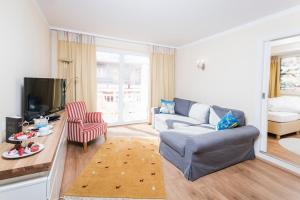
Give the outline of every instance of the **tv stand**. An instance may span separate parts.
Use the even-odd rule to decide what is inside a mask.
[[[45,116],[49,118],[49,121],[54,121],[59,119],[60,118],[60,114],[55,113]]]

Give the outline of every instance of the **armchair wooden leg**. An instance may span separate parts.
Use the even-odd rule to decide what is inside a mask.
[[[276,139],[280,140],[279,139],[282,137],[280,135],[276,135]]]
[[[104,134],[104,138],[106,142],[107,139],[107,129]]]
[[[88,149],[87,148],[87,142],[84,142],[83,145],[83,149],[84,153],[86,153]]]

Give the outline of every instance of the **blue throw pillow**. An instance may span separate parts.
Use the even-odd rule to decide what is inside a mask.
[[[175,103],[174,101],[170,101],[162,99],[161,98],[161,102],[160,113],[169,114],[175,114]]]
[[[239,122],[236,117],[235,118],[230,110],[228,113],[224,115],[220,121],[218,123],[216,127],[216,130],[221,130],[234,128],[238,126],[239,126]]]

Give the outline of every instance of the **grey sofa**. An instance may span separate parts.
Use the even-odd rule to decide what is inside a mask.
[[[245,124],[244,112],[238,110],[206,105],[187,100],[175,98],[175,115],[161,114],[158,108],[153,109],[154,122],[154,126],[160,133],[160,151],[161,155],[172,163],[183,172],[184,176],[189,180],[194,181],[200,177],[227,167],[243,161],[255,158],[254,146],[254,142],[259,133],[257,128]],[[215,126],[222,116],[231,110],[240,123],[239,127],[232,129],[228,129],[221,131],[216,131]]]

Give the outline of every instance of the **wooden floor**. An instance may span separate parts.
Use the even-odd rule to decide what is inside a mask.
[[[274,135],[270,134],[269,134],[268,138],[267,153],[278,158],[286,161],[290,163],[295,165],[300,166],[300,156],[288,150],[281,146],[278,142],[279,141]],[[294,134],[291,134],[283,136],[280,138],[300,138],[300,135]]]
[[[213,199],[220,200],[244,199],[261,200],[300,200],[300,178],[265,163],[257,159],[252,161],[247,161],[206,176],[201,178],[194,182],[190,182],[185,179],[180,171],[163,158],[163,167],[166,191],[168,200],[209,200]],[[81,146],[71,143],[68,145],[68,149],[63,181],[61,191],[63,193],[89,161],[104,140],[100,139],[88,145],[89,149],[87,153],[83,153]],[[109,129],[109,137],[129,135],[133,137],[153,137],[157,138],[158,133],[153,130],[149,125],[131,125],[129,126],[115,127]]]

